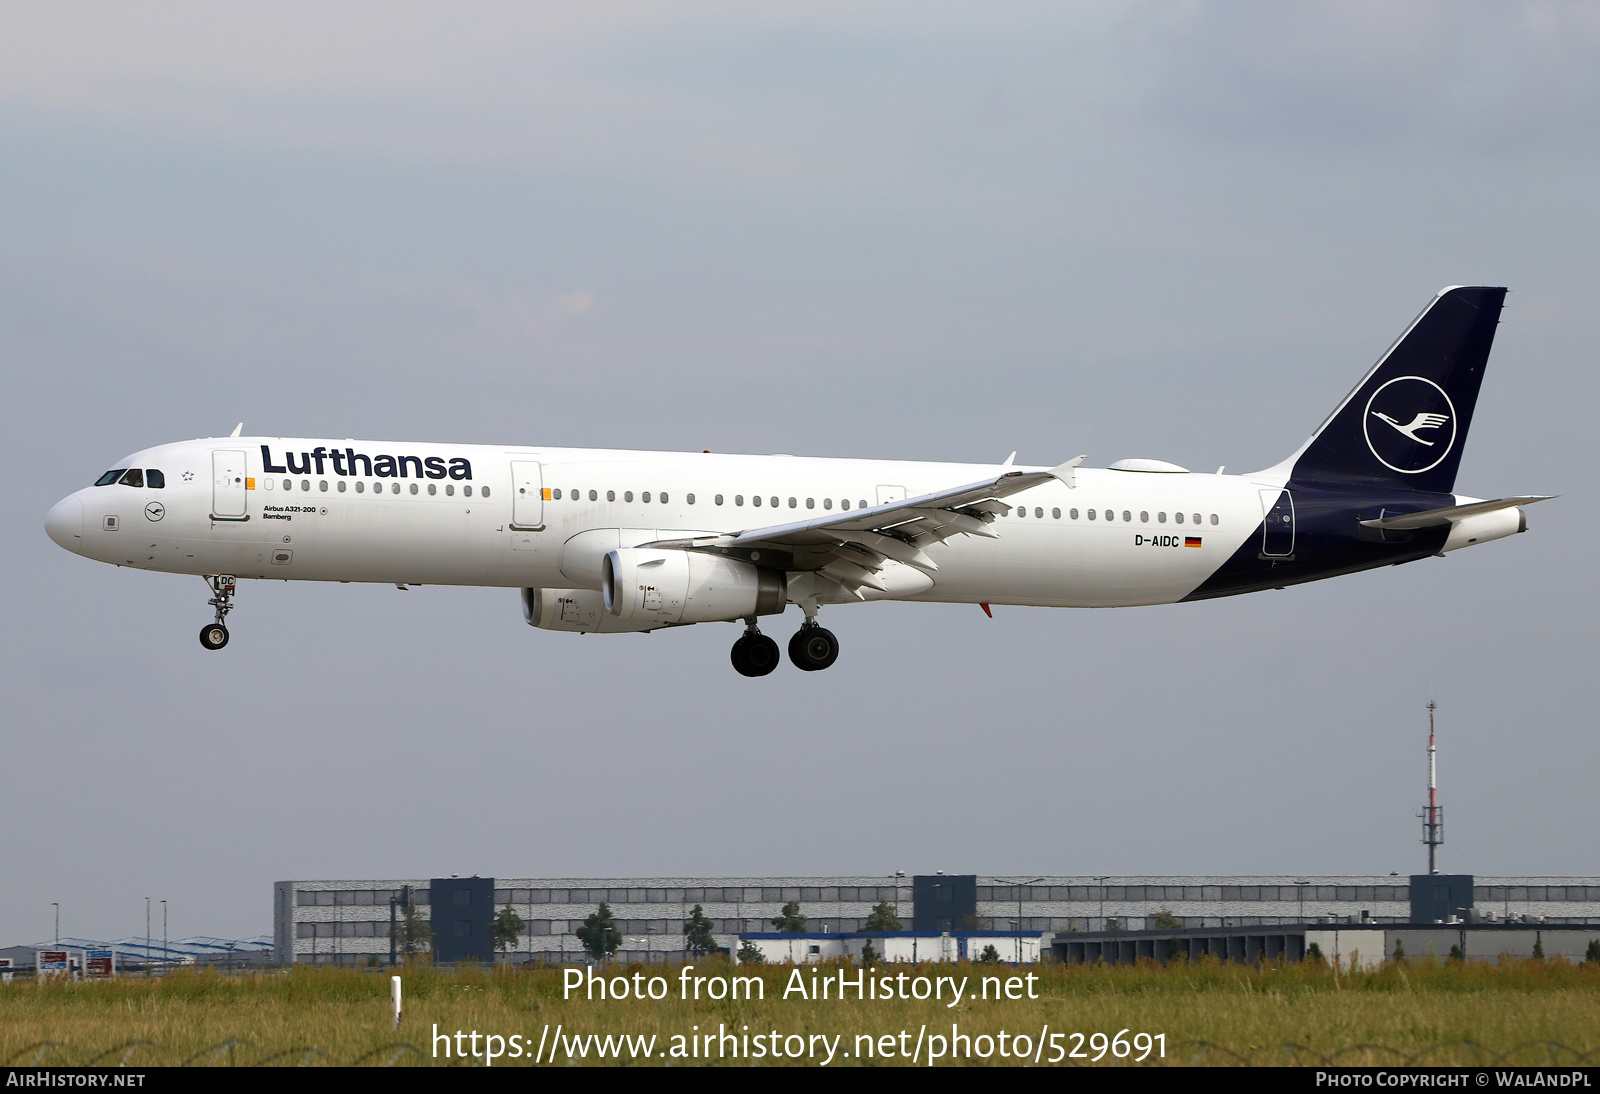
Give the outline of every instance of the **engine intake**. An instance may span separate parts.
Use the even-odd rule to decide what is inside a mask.
[[[602,565],[602,592],[607,613],[622,620],[651,621],[658,624],[724,621],[781,613],[786,605],[787,590],[785,574],[714,554],[669,549],[629,548],[610,551]]]

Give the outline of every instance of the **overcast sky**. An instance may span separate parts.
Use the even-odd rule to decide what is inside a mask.
[[[1420,869],[1426,700],[1438,700],[1448,871],[1597,875],[1594,351],[1599,330],[1600,7],[1557,3],[852,3],[9,5],[0,14],[0,491],[0,680],[4,695],[0,945],[49,938],[55,900],[67,935],[142,934],[145,896],[170,901],[172,935],[269,932],[272,880],[352,877],[889,874],[896,870],[1042,874],[1411,872]],[[741,679],[728,666],[728,624],[646,636],[575,636],[528,629],[513,590],[244,583],[221,655],[195,641],[209,615],[200,579],[118,570],[59,550],[41,527],[48,506],[139,447],[232,430],[271,434],[966,460],[1152,457],[1244,472],[1290,453],[1442,285],[1512,287],[1457,485],[1470,495],[1562,494],[1529,511],[1530,534],[1403,567],[1206,604],[1097,611],[882,604],[827,609],[843,653],[828,672]]]

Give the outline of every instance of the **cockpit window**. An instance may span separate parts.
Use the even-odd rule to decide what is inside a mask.
[[[157,469],[145,469],[146,487],[156,489],[164,489],[165,484],[163,472]]]
[[[144,483],[144,478],[142,469],[129,469],[125,473],[120,481],[124,485],[143,488]]]
[[[94,486],[102,486],[114,484],[124,473],[126,469],[116,469],[108,471],[95,481]]]

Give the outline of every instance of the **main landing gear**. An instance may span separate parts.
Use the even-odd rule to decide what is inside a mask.
[[[818,671],[829,667],[838,659],[839,643],[833,633],[817,624],[814,617],[810,617],[788,642],[788,655],[794,665],[804,671]],[[779,664],[778,645],[773,639],[761,633],[751,618],[745,632],[731,649],[731,660],[735,670],[745,677],[758,677],[770,674]]]
[[[839,652],[839,642],[833,633],[817,624],[814,618],[809,618],[791,638],[788,645],[788,655],[794,665],[804,671],[818,671],[830,667],[837,659]]]
[[[236,589],[236,578],[232,575],[216,575],[207,578],[215,596],[207,603],[215,608],[215,621],[202,628],[199,636],[201,645],[208,650],[219,650],[228,644],[229,633],[224,623],[225,617],[232,609],[231,601]]]

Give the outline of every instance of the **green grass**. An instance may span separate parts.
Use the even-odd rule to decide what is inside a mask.
[[[432,1027],[526,1037],[530,1055],[546,1024],[566,1034],[654,1034],[660,1052],[678,1035],[718,1030],[843,1037],[835,1063],[866,1063],[853,1053],[858,1034],[948,1033],[955,1022],[963,1035],[1059,1032],[1165,1034],[1166,1063],[1600,1063],[1600,966],[1548,960],[1461,964],[1424,959],[1355,973],[1313,963],[1252,967],[1206,961],[1160,966],[1045,966],[1019,971],[1037,973],[1038,1000],[971,1000],[981,976],[1013,976],[1020,970],[975,964],[878,967],[877,974],[970,977],[969,998],[953,1008],[934,1001],[782,998],[791,967],[733,969],[717,961],[702,962],[695,971],[708,976],[761,975],[764,1000],[680,1000],[676,970],[607,968],[607,975],[666,975],[671,991],[664,1001],[564,999],[561,969],[439,970],[421,964],[404,970],[407,1015],[400,1031],[389,1020],[388,971],[309,968],[229,976],[210,970],[82,983],[20,981],[0,987],[0,1064],[327,1063],[461,1064],[431,1055]],[[802,970],[835,977],[845,964]],[[954,1063],[1017,1063],[997,1056]]]

